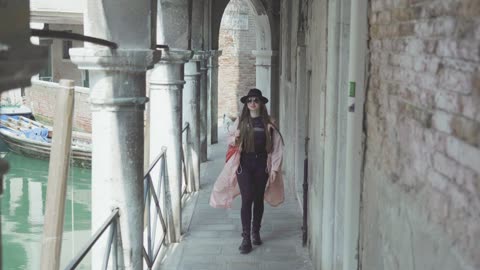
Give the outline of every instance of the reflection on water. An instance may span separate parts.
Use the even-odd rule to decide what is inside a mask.
[[[4,192],[1,198],[1,218],[3,262],[3,269],[39,269],[46,197],[48,172],[48,161],[33,159],[7,152],[4,158],[10,163],[10,169],[4,180]],[[90,236],[91,200],[91,173],[89,169],[71,167],[69,174],[65,211],[64,232],[62,246],[62,268],[86,242]],[[0,153],[5,153],[4,146],[0,145]],[[88,259],[84,266],[78,269],[86,268]]]

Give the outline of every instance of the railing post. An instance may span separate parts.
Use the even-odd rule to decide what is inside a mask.
[[[157,191],[158,189],[160,199],[159,200],[162,213],[164,214],[164,218],[166,226],[166,235],[167,243],[172,243],[175,239],[175,232],[171,199],[171,195],[169,187],[170,185],[169,181],[170,181],[168,174],[168,170],[167,153],[161,161],[160,168],[160,180]]]
[[[119,239],[118,228],[119,224],[118,219],[118,214],[112,225],[114,229],[114,234],[113,241],[112,246],[113,244],[112,259],[112,266],[113,270],[117,270],[118,268],[118,237]]]
[[[192,145],[191,130],[190,125],[187,121],[186,123],[185,138],[185,160],[186,174],[187,192],[190,193],[195,191],[195,186],[193,169],[192,158]]]

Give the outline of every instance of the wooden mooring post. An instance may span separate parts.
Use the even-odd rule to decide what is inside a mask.
[[[52,144],[50,156],[46,204],[44,230],[42,242],[41,270],[55,270],[59,269],[60,264],[65,205],[67,182],[71,145],[72,125],[74,101],[74,81],[70,80],[61,80],[60,85],[64,87],[57,94],[54,120],[53,129]]]

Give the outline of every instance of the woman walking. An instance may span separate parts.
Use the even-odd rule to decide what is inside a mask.
[[[261,246],[260,228],[264,210],[264,200],[273,206],[277,206],[284,201],[283,179],[281,173],[283,150],[283,138],[271,119],[265,105],[268,101],[259,89],[253,88],[246,95],[239,100],[244,104],[240,118],[236,120],[229,132],[228,144],[227,161],[214,185],[210,199],[210,206],[220,208],[231,208],[232,200],[241,193],[242,202],[241,211],[242,233],[243,240],[239,248],[241,254],[248,254],[252,249],[252,244]],[[253,207],[253,221],[252,218],[252,205]]]

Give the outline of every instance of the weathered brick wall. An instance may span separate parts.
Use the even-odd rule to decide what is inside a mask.
[[[219,88],[219,103],[218,114],[221,118],[225,114],[228,116],[236,116],[241,109],[239,99],[241,96],[245,95],[249,88],[255,87],[256,83],[255,58],[252,53],[256,48],[255,24],[254,17],[245,0],[232,0],[225,10],[220,30],[219,39],[219,49],[222,50],[222,54],[219,58],[219,74],[218,78]],[[246,30],[245,24],[240,24],[240,22],[245,23],[248,19],[248,26]]]
[[[56,102],[56,94],[59,90],[59,87],[57,83],[46,82],[42,81],[32,81],[32,86],[25,89],[25,93],[24,102],[26,106],[30,107],[35,117],[48,123],[52,123],[54,117]],[[89,132],[91,132],[91,115],[90,106],[88,102],[89,94],[89,88],[75,87],[75,98],[73,126],[74,130]]]
[[[480,64],[480,0],[400,0],[394,1],[372,0],[370,8],[370,73],[366,104],[366,145],[362,223],[362,269],[480,269]]]

